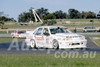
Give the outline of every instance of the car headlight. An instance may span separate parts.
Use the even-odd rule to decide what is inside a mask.
[[[81,40],[85,40],[85,36],[81,36],[80,40],[81,38]]]

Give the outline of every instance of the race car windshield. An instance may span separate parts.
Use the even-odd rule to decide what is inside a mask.
[[[68,33],[70,32],[66,29],[68,28],[51,28],[50,30],[51,34],[62,33]]]

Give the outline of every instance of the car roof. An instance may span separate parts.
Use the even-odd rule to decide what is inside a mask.
[[[53,26],[41,26],[37,28],[47,28],[58,27],[66,27],[64,26],[55,26],[51,25]]]

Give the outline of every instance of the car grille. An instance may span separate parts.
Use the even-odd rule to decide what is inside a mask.
[[[82,36],[66,36],[66,38],[80,38]]]
[[[72,43],[72,45],[80,45],[80,43]]]

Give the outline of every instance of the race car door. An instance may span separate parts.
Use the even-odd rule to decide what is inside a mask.
[[[48,28],[44,28],[43,33],[44,43],[44,47],[49,47],[50,45],[50,34]]]
[[[43,47],[44,41],[44,37],[42,36],[43,32],[43,28],[40,28],[36,31],[35,36],[35,40],[38,47]]]

